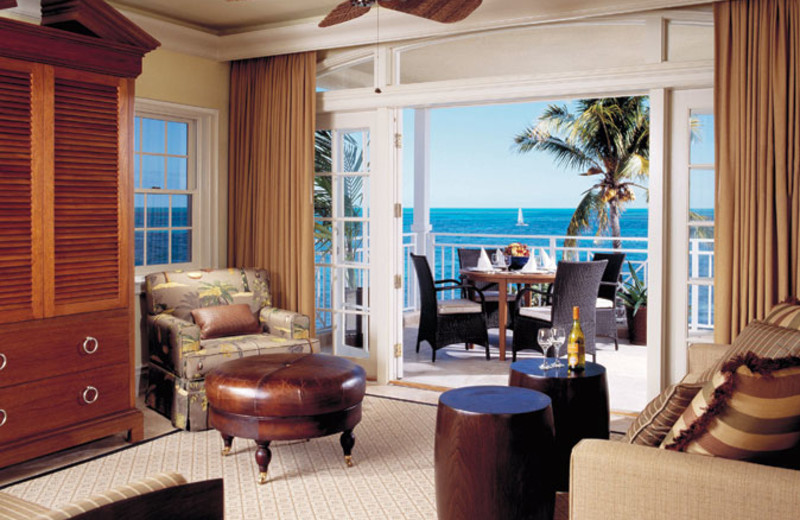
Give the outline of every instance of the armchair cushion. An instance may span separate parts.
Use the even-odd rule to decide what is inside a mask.
[[[773,359],[760,357],[750,352],[736,357],[725,364],[694,398],[663,441],[661,447],[672,450],[742,460],[762,461],[767,463],[790,460],[800,438],[800,357],[794,356]]]
[[[483,311],[481,304],[467,299],[455,299],[453,300],[440,300],[437,304],[437,310],[439,314],[453,314],[474,313],[479,314]]]
[[[659,446],[676,422],[692,401],[695,396],[703,387],[705,383],[680,383],[668,387],[649,403],[632,423],[623,439],[624,442],[649,446]]]
[[[248,305],[244,304],[233,304],[231,305],[220,305],[194,309],[190,312],[194,321],[200,328],[200,339],[206,339],[247,334],[260,332],[261,326]]]
[[[227,269],[207,269],[195,271],[179,271],[152,273],[145,277],[147,314],[168,313],[180,319],[191,321],[191,311],[196,308],[241,303],[248,304],[255,314],[260,308],[272,305],[268,272],[262,269],[242,268],[229,268]]]

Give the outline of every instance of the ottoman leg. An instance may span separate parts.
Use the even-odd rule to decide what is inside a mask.
[[[234,437],[226,434],[221,434],[223,440],[224,446],[222,450],[222,456],[226,456],[230,453],[232,448],[232,444]]]
[[[264,484],[267,480],[267,471],[272,455],[270,449],[269,450],[270,441],[256,441],[257,447],[255,456],[256,458],[256,462],[259,468],[259,484]]]
[[[352,430],[347,430],[342,433],[340,439],[340,443],[343,449],[345,461],[348,467],[352,467],[353,465],[351,453],[355,443],[355,437]]]

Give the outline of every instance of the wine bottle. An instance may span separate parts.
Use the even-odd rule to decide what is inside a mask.
[[[579,306],[573,306],[573,324],[567,340],[568,368],[569,372],[578,373],[583,372],[585,368],[585,341],[584,334],[580,325],[580,321]]]

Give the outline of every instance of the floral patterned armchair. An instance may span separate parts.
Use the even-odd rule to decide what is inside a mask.
[[[170,418],[176,427],[194,431],[207,429],[207,404],[204,387],[205,374],[228,360],[267,353],[302,352],[319,352],[319,341],[310,337],[310,320],[308,316],[272,307],[268,272],[262,269],[229,268],[194,271],[159,272],[147,275],[145,280],[149,360],[146,404],[160,413]],[[201,339],[201,328],[193,321],[192,310],[233,304],[246,304],[258,319],[261,331],[257,333]]]

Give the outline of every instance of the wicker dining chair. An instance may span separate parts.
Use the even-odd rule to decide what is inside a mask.
[[[426,256],[411,254],[410,255],[416,271],[420,293],[421,309],[416,348],[418,353],[421,341],[427,341],[432,349],[432,361],[436,362],[436,351],[448,345],[458,343],[485,345],[487,361],[490,357],[483,291],[453,279],[434,280]],[[437,292],[470,289],[479,297],[479,303],[468,299],[437,300]]]
[[[619,350],[616,315],[617,292],[619,287],[620,274],[626,255],[625,253],[596,253],[592,256],[594,261],[607,260],[607,264],[601,280],[596,307],[597,336],[609,337],[614,340],[615,350]]]
[[[475,282],[468,280],[464,275],[460,275],[460,284],[467,284],[483,291],[485,302],[487,325],[490,328],[498,328],[499,324],[499,293],[497,284],[489,282]],[[477,266],[480,255],[481,249],[469,248],[457,248],[460,269],[464,269]],[[515,295],[508,293],[507,298],[508,314],[507,329],[511,330],[511,316],[514,307]],[[478,301],[477,295],[467,290],[463,292],[462,297],[467,298],[473,301]]]
[[[580,321],[585,340],[586,354],[590,354],[596,362],[595,338],[596,334],[596,302],[602,276],[608,261],[603,261],[573,262],[562,261],[558,263],[552,294],[552,305],[536,307],[524,307],[522,304],[527,293],[533,290],[529,288],[524,289],[517,294],[514,317],[514,331],[512,345],[512,360],[516,361],[516,353],[521,350],[528,349],[542,350],[537,341],[538,329],[556,326],[563,327],[568,334],[572,324],[572,308],[577,305],[580,310]],[[563,355],[567,344],[561,346],[559,355]]]

